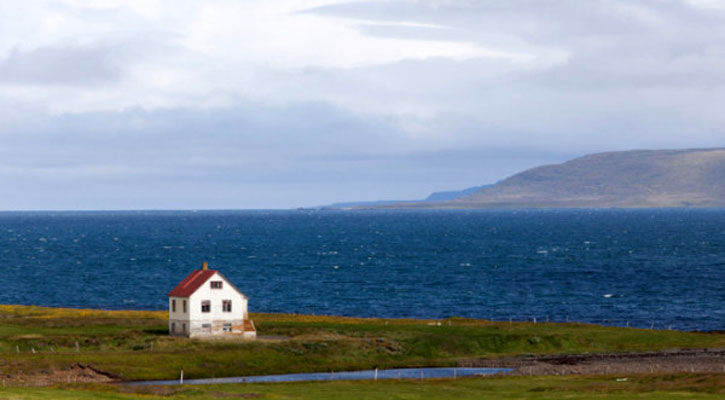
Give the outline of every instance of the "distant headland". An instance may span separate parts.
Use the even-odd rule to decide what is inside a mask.
[[[435,209],[541,208],[651,208],[684,207],[712,208],[725,207],[725,148],[706,149],[656,150],[638,150],[590,154],[559,164],[541,166],[523,171],[494,184],[470,188],[462,191],[437,193],[424,200],[416,201],[389,201],[334,204],[323,208]]]

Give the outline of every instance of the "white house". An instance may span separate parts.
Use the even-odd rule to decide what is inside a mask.
[[[241,335],[247,338],[256,338],[255,326],[248,316],[248,298],[240,291],[219,272],[208,268],[207,262],[203,262],[201,269],[193,271],[168,294],[169,300],[169,331],[171,336],[179,336],[194,337],[216,335]]]

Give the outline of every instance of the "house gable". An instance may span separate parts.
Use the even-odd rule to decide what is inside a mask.
[[[230,281],[218,271],[214,271],[216,272],[216,276],[221,279],[224,282],[224,286],[225,285],[231,288],[239,294],[243,299],[247,299],[247,296],[242,292]]]

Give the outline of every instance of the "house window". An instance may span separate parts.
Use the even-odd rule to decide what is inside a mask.
[[[187,301],[185,300],[182,301],[183,309],[183,310],[184,315],[187,311]]]
[[[203,331],[209,333],[211,332],[211,324],[207,323],[206,324],[202,324],[202,326],[201,326]]]
[[[184,322],[182,325],[182,333],[184,334],[188,333],[187,332],[186,324]]]
[[[171,324],[171,332],[172,334],[176,333],[176,329],[175,324],[173,321]]]
[[[174,299],[172,299],[172,304],[171,302],[172,307],[170,308],[172,308],[172,312],[176,312],[176,300]]]
[[[232,327],[231,323],[227,323],[223,324],[223,331],[226,332],[230,332],[232,331]]]
[[[211,281],[211,289],[222,289],[222,281]]]
[[[209,313],[210,311],[210,300],[203,300],[201,303],[201,312],[204,313]]]
[[[231,312],[232,310],[232,301],[230,300],[223,300],[222,303],[223,312]]]

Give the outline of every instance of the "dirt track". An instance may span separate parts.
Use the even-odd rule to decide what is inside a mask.
[[[663,373],[682,372],[710,373],[717,372],[725,373],[725,349],[688,349],[668,351],[637,353],[589,354],[517,357],[496,359],[473,359],[459,362],[460,367],[495,367],[516,368],[510,375],[538,375],[609,374]]]
[[[14,386],[46,386],[59,383],[87,383],[91,382],[104,383],[112,382],[117,380],[112,376],[91,366],[78,363],[66,369],[50,369],[35,373],[27,374],[23,373],[10,375],[0,375],[3,385],[8,384]]]

